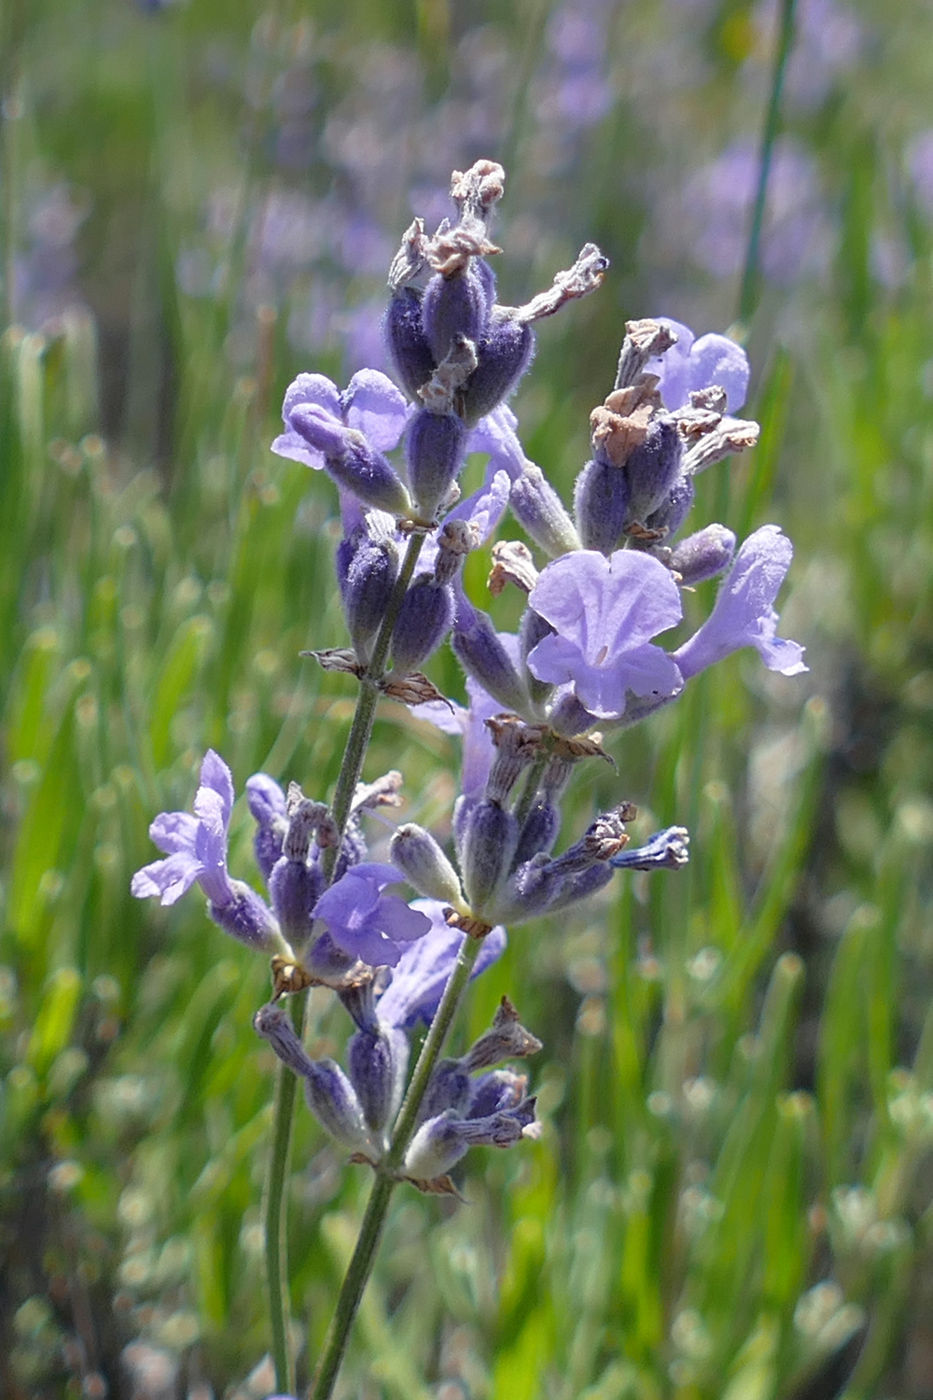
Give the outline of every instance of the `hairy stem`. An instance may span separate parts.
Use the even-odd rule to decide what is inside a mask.
[[[386,1156],[379,1165],[356,1245],[341,1288],[326,1346],[308,1400],[329,1400],[348,1342],[351,1328],[372,1269],[392,1193],[397,1182],[395,1175],[413,1135],[422,1100],[469,981],[482,941],[466,936],[463,942],[437,1011],[425,1040],[396,1123]]]
[[[774,148],[780,124],[780,104],[786,67],[793,44],[796,0],[781,0],[780,27],[773,62],[770,91],[759,151],[758,179],[750,226],[739,300],[739,322],[746,324],[754,311],[760,275],[761,241],[768,186]]]

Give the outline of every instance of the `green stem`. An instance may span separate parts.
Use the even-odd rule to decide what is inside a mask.
[[[780,104],[786,67],[793,44],[796,0],[782,0],[781,7],[780,29],[773,62],[770,93],[760,145],[758,180],[752,215],[740,293],[738,315],[740,323],[747,325],[755,306],[760,272],[760,251],[767,192],[774,147],[780,125]]]
[[[326,1346],[308,1400],[329,1400],[345,1353],[351,1329],[373,1266],[393,1190],[397,1182],[395,1175],[413,1135],[423,1098],[469,981],[482,941],[466,936],[461,945],[457,960],[422,1048],[394,1129],[388,1151],[379,1166],[352,1257],[341,1288]]]
[[[425,537],[419,533],[411,536],[394,589],[380,627],[369,664],[360,678],[360,691],[335,790],[332,811],[339,837],[337,843],[323,852],[323,867],[325,875],[330,880],[349,817],[355,788],[359,781],[374,722],[379,694],[379,683],[383,678],[393,631]]]
[[[297,1080],[295,1075],[281,1063],[277,1067],[273,1111],[272,1142],[268,1170],[265,1217],[265,1256],[272,1342],[272,1356],[275,1369],[276,1389],[283,1393],[292,1392],[294,1384],[288,1334],[289,1312],[285,1198]],[[293,1022],[303,1023],[308,993],[303,992],[290,999]]]

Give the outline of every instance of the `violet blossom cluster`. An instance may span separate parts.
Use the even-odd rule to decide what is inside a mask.
[[[699,471],[755,444],[758,426],[737,416],[746,398],[750,370],[742,348],[721,334],[695,338],[685,326],[665,319],[628,322],[612,391],[590,416],[592,455],[577,477],[572,512],[522,448],[507,400],[532,362],[535,323],[598,287],[609,264],[592,243],[543,292],[516,308],[498,302],[489,227],[505,174],[493,161],[452,176],[456,217],[428,235],[420,219],[408,229],[391,267],[384,333],[398,384],[374,369],[357,372],[344,392],[321,374],[300,374],[286,393],[275,453],[328,474],[338,487],[344,531],[335,566],[351,646],[314,654],[324,667],[344,671],[464,739],[461,785],[453,813],[453,849],[415,822],[396,826],[386,862],[371,860],[362,820],[367,809],[399,805],[400,774],[358,786],[343,830],[328,805],[258,773],[245,786],[256,828],[254,849],[269,901],[227,873],[226,842],[234,795],[230,770],[212,751],[205,757],[193,813],[162,813],[150,830],[166,857],[136,874],[132,892],[171,903],[196,881],[207,895],[209,914],[226,932],[273,956],[276,998],[256,1015],[256,1030],[305,1084],[307,1102],[327,1131],[358,1160],[378,1166],[388,1152],[408,1066],[407,1030],[434,1015],[462,936],[483,940],[477,971],[502,952],[505,926],[564,910],[608,884],[616,870],[677,869],[688,859],[688,834],[672,825],[631,850],[627,827],[638,813],[629,800],[597,815],[582,835],[555,856],[563,795],[579,764],[605,757],[603,738],[676,700],[691,677],[741,647],[754,647],[768,668],[790,676],[805,669],[799,644],[777,637],[774,604],[793,552],[776,525],[763,525],[742,543],[721,523],[684,534]],[[447,1174],[471,1144],[508,1145],[535,1132],[525,1078],[502,1064],[540,1048],[505,1000],[493,1026],[463,1057],[436,1066],[398,1172],[426,1190],[454,1190]],[[277,998],[312,983],[333,987],[355,1024],[344,1069],[308,1056]],[[517,634],[503,634],[463,586],[463,559],[488,542],[508,509],[530,542],[500,540],[492,546],[491,595],[514,586],[526,604]],[[444,698],[420,668],[448,636],[466,675],[467,707]],[[697,631],[666,646],[658,640],[682,622],[681,590],[722,576],[716,603]],[[489,458],[482,486],[461,499],[459,477],[474,452]],[[404,880],[421,897],[410,902],[386,890]]]

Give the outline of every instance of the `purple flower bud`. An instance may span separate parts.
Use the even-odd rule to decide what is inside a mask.
[[[528,462],[520,475],[512,483],[510,493],[510,507],[515,517],[534,542],[552,558],[581,548],[581,540],[558,494],[546,479],[538,466]]]
[[[314,921],[312,912],[323,891],[325,883],[323,873],[317,864],[310,864],[305,860],[288,859],[284,854],[270,872],[268,884],[273,907],[284,934],[295,952],[300,954],[310,939]]]
[[[682,474],[677,478],[664,501],[652,512],[644,523],[652,531],[665,531],[669,535],[675,535],[686,519],[692,507],[695,494],[695,486],[692,476]]]
[[[539,853],[517,867],[499,893],[496,902],[496,917],[515,925],[542,914],[549,908],[556,893],[566,882],[553,862],[547,859],[545,853]]]
[[[394,368],[404,388],[413,401],[418,402],[418,392],[430,379],[436,366],[422,323],[422,293],[415,288],[405,286],[392,296],[386,314],[384,325],[385,338]]]
[[[419,1111],[419,1124],[448,1110],[462,1113],[471,1101],[473,1090],[473,1083],[463,1061],[456,1059],[446,1059],[439,1062],[431,1078]]]
[[[281,936],[275,918],[260,896],[241,880],[231,880],[229,897],[221,904],[209,901],[208,912],[213,922],[227,933],[254,950],[272,953],[281,950]]]
[[[368,1125],[377,1134],[381,1134],[394,1119],[401,1102],[408,1059],[408,1039],[400,1030],[379,1028],[375,1030],[361,1029],[352,1036],[348,1044],[347,1059],[350,1077]]]
[[[554,634],[553,626],[532,608],[528,606],[523,614],[520,625],[519,636],[519,653],[523,662],[527,662],[528,655],[545,637]],[[525,677],[532,700],[538,704],[545,702],[555,689],[550,682],[539,680],[525,665]]]
[[[538,853],[550,853],[560,829],[560,810],[548,796],[537,800],[529,812],[522,825],[514,859],[517,868]]]
[[[411,506],[407,491],[394,469],[385,457],[371,445],[363,433],[343,426],[341,422],[316,405],[300,404],[289,414],[289,425],[311,448],[323,454],[326,468],[338,483],[366,504],[398,516],[408,515]]]
[[[476,804],[466,822],[459,854],[464,886],[472,913],[477,917],[482,917],[485,911],[493,905],[496,892],[508,873],[518,840],[518,827],[515,817],[495,801],[485,800]]]
[[[398,572],[398,548],[392,540],[370,541],[360,545],[356,551],[347,571],[343,594],[344,607],[351,639],[358,658],[365,663],[369,656],[369,645],[377,632],[386,612]]]
[[[643,525],[649,516],[664,503],[678,478],[682,453],[682,441],[676,424],[673,420],[664,418],[650,424],[645,441],[631,453],[623,469],[629,485],[629,499],[626,525],[635,521]]]
[[[456,907],[462,902],[462,894],[458,877],[451,863],[433,836],[423,828],[413,823],[407,823],[399,828],[393,838],[390,847],[391,860],[412,887],[425,896]]]
[[[436,361],[439,365],[453,348],[457,335],[476,343],[484,333],[490,309],[488,285],[483,277],[475,271],[472,257],[465,267],[448,276],[437,273],[428,282],[422,301],[422,322],[427,340]]]
[[[566,877],[562,880],[548,907],[548,913],[552,914],[572,904],[588,898],[604,887],[612,879],[613,869],[608,862],[594,864],[584,870]]]
[[[530,326],[496,307],[492,311],[486,331],[477,345],[478,363],[466,387],[463,400],[463,411],[466,422],[471,426],[492,411],[509,396],[529,367],[534,354],[535,338]]]
[[[627,848],[610,858],[610,864],[615,867],[643,871],[680,868],[689,861],[689,833],[684,827],[670,827],[651,836],[643,847],[632,849]]]
[[[290,1068],[305,1080],[305,1094],[309,1108],[328,1133],[340,1144],[352,1152],[360,1152],[373,1159],[378,1158],[379,1150],[367,1126],[361,1105],[352,1084],[337,1064],[329,1059],[314,1061],[310,1059],[296,1034],[287,1011],[278,1004],[267,1004],[257,1012],[253,1024],[258,1034],[269,1042],[278,1057]]]
[[[629,515],[630,490],[624,469],[611,464],[594,460],[587,463],[576,479],[574,495],[574,509],[580,538],[585,549],[597,550],[607,555],[616,550]]]
[[[736,548],[736,538],[733,532],[721,524],[712,524],[680,541],[668,562],[673,571],[680,575],[683,586],[691,586],[721,574],[731,563]]]
[[[530,1099],[515,1108],[480,1118],[460,1119],[454,1110],[448,1110],[424,1123],[415,1136],[406,1153],[403,1167],[405,1174],[416,1180],[434,1180],[448,1172],[465,1154],[471,1146],[482,1145],[508,1147],[521,1140],[527,1127],[534,1123],[534,1100]]]
[[[484,1118],[516,1107],[524,1101],[528,1084],[527,1076],[507,1068],[490,1071],[478,1077],[473,1083],[467,1118]]]
[[[467,428],[455,413],[438,413],[423,409],[413,417],[408,432],[406,446],[408,465],[408,478],[416,509],[425,521],[433,520],[439,508],[448,497],[451,487],[463,464]]]
[[[467,673],[476,680],[493,699],[510,711],[523,713],[529,708],[529,696],[517,670],[498,636],[488,615],[472,606],[461,591],[458,597],[452,644],[454,651]]]
[[[274,865],[282,853],[282,844],[287,828],[286,805],[285,796],[279,784],[266,774],[260,773],[248,778],[246,785],[247,799],[250,811],[257,824],[257,829],[254,835],[254,852],[257,865],[263,877],[267,881]]]
[[[454,603],[451,586],[423,573],[417,577],[405,594],[393,633],[391,652],[394,672],[403,675],[417,669],[435,651],[449,631],[453,621]]]

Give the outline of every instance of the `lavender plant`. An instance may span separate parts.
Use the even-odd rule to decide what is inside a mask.
[[[331,1394],[394,1190],[403,1181],[428,1194],[460,1195],[453,1172],[471,1146],[511,1147],[538,1131],[526,1076],[512,1066],[542,1047],[505,995],[489,1030],[457,1058],[441,1058],[470,979],[496,962],[511,927],[585,901],[621,871],[677,869],[688,859],[688,831],[671,825],[632,850],[627,829],[637,808],[623,799],[556,855],[563,793],[581,765],[607,759],[606,737],[673,703],[693,676],[740,647],[754,646],[769,669],[791,676],[805,669],[800,645],[776,636],[775,599],[791,561],[792,547],[776,525],[763,525],[741,544],[722,523],[684,534],[699,471],[755,444],[758,425],[736,416],[745,401],[750,370],[742,348],[722,335],[701,336],[667,319],[628,322],[612,390],[591,415],[592,456],[577,478],[572,512],[523,449],[506,401],[532,362],[535,323],[599,287],[608,262],[591,243],[549,289],[518,308],[498,303],[489,225],[505,179],[500,165],[484,160],[452,178],[456,217],[428,235],[420,219],[407,230],[391,268],[384,333],[399,385],[376,370],[361,370],[343,391],[321,374],[301,374],[287,390],[275,453],[330,475],[338,490],[344,533],[334,561],[351,645],[313,653],[323,667],[355,676],[360,690],[335,791],[328,803],[257,773],[245,785],[267,899],[227,871],[227,833],[235,797],[231,771],[213,750],[205,756],[192,813],[162,813],[150,831],[165,857],[135,874],[132,893],[171,904],[197,882],[207,897],[209,915],[225,932],[272,958],[273,994],[253,1023],[281,1060],[267,1195],[266,1242],[276,1386],[293,1388],[286,1310],[283,1197],[296,1081],[322,1127],[375,1181],[310,1395],[319,1400]],[[367,813],[398,808],[403,777],[394,771],[366,784],[361,778],[377,703],[384,695],[464,738],[460,792],[453,809],[453,852],[415,822],[396,826],[385,861],[370,859]],[[330,987],[351,1018],[345,1064],[310,1058],[292,1011],[310,986]],[[515,587],[525,599],[517,634],[503,634],[463,584],[464,559],[488,544],[508,509],[530,542],[502,539],[491,545],[490,594]],[[722,576],[715,607],[697,631],[670,647],[657,640],[682,623],[682,590]],[[466,675],[467,707],[445,698],[421,669],[448,636]],[[469,455],[487,455],[484,484],[462,500],[458,482]],[[409,1078],[410,1035],[422,1023],[429,1028]],[[388,890],[403,883],[417,892],[411,902]]]

